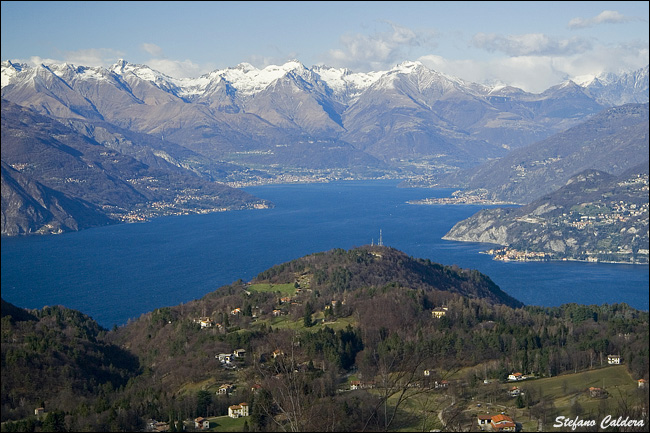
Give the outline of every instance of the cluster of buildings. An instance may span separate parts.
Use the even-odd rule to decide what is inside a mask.
[[[498,249],[491,249],[486,251],[486,253],[492,255],[494,260],[505,261],[543,261],[550,260],[553,256],[552,254],[544,252],[528,251],[522,251],[506,247]]]
[[[214,356],[217,358],[221,364],[226,365],[232,364],[235,358],[244,358],[246,354],[246,349],[238,349],[230,353],[221,353]]]
[[[371,381],[369,382],[364,382],[356,380],[357,381],[351,381],[350,384],[350,390],[365,389],[371,389],[375,388],[375,383]]]
[[[223,326],[219,323],[215,323],[210,317],[200,317],[195,319],[194,318],[194,323],[196,323],[200,325],[201,329],[215,327],[220,330]]]
[[[452,197],[434,198],[429,198],[418,200],[413,200],[406,202],[410,204],[426,205],[443,204],[470,204],[493,205],[515,204],[511,202],[492,199],[488,197],[488,191],[484,189],[475,190],[467,192],[459,190],[452,193]]]

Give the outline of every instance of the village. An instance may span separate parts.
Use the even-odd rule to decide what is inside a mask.
[[[458,190],[452,193],[451,197],[433,198],[427,198],[419,200],[413,200],[407,201],[408,204],[421,205],[501,205],[506,205],[515,204],[515,203],[499,200],[495,200],[488,198],[488,191],[484,189],[478,189],[480,190],[465,191]]]
[[[540,379],[534,376],[514,372],[509,374],[506,382],[499,384],[495,379],[486,379],[480,386],[488,387],[497,384],[502,391],[504,398],[491,399],[484,401],[472,398],[470,405],[457,407],[469,423],[466,431],[511,432],[531,431],[531,418],[518,420],[525,412],[523,405],[519,404],[526,391],[519,383],[526,381],[541,381],[547,383],[557,382],[558,378],[548,379]],[[169,422],[149,420],[145,431],[152,432],[185,431],[240,431],[246,420],[251,415],[249,402],[228,405],[227,414],[183,420],[179,425],[171,427]],[[468,386],[464,381],[456,379],[440,379],[439,372],[426,368],[422,373],[421,379],[409,384],[409,388],[415,389],[417,394],[423,391],[434,395],[437,402],[447,402],[437,407],[438,418],[442,426],[446,425],[446,416],[459,416],[449,410],[456,404],[459,390]],[[338,392],[359,392],[363,390],[371,392],[381,392],[381,386],[374,381],[349,380]],[[608,399],[610,391],[602,387],[586,386],[575,395],[596,402]],[[217,397],[236,396],[238,386],[233,384],[221,384],[215,392]],[[623,368],[620,355],[609,355],[606,360],[609,366]],[[647,391],[647,380],[638,378],[636,385],[639,391]],[[239,354],[231,353],[232,358],[223,357],[222,363],[233,362],[233,358],[241,358],[245,355],[240,351],[235,351]],[[259,384],[253,384],[249,390],[254,395],[263,387]],[[541,419],[534,420],[535,430],[545,429]],[[44,408],[37,408],[34,414],[38,417],[44,417]],[[586,373],[573,374],[577,380],[588,377]],[[516,402],[508,405],[508,400]],[[284,356],[278,352],[275,356]]]
[[[605,238],[604,234],[611,232],[617,234],[627,233],[636,237],[642,236],[634,226],[620,228],[621,224],[648,214],[650,204],[644,203],[640,205],[619,201],[608,206],[583,204],[580,208],[551,219],[529,216],[518,218],[516,221],[543,226],[545,231],[553,230],[558,231],[576,229],[588,236],[592,232],[596,233],[601,238]],[[646,248],[633,248],[629,245],[613,245],[606,249],[595,245],[581,253],[580,257],[573,256],[569,253],[562,254],[557,251],[540,251],[539,247],[523,249],[522,247],[505,246],[484,251],[498,261],[549,261],[553,260],[570,261],[602,262],[623,263],[647,263],[650,251]],[[580,237],[575,234],[565,235],[564,239],[571,239],[575,242],[581,242]],[[645,181],[647,186],[647,178],[641,178],[640,182]]]
[[[487,378],[479,385],[491,390],[496,385],[501,393],[482,402],[473,398],[462,414],[467,419],[468,415],[474,414],[468,431],[483,431],[506,432],[526,431],[524,424],[530,425],[530,419],[526,422],[517,418],[524,413],[516,408],[522,408],[527,389],[521,384],[543,380],[535,375],[514,371],[509,374],[506,379]],[[469,384],[461,378],[436,369],[423,368],[420,373],[419,378],[403,384],[407,392],[420,393],[429,393],[441,407],[438,411],[438,418],[441,425],[445,427],[452,408]],[[200,416],[192,420],[184,420],[181,427],[185,431],[241,431],[227,427],[234,423],[241,427],[251,413],[249,402],[242,401],[236,404],[229,405],[226,413],[206,417]],[[214,354],[215,359],[224,370],[235,370],[245,368],[254,360],[250,357],[255,357],[255,362],[272,362],[286,356],[280,348],[264,354],[246,352],[242,347],[231,352],[222,352]],[[237,395],[243,395],[242,390],[247,390],[248,395],[256,395],[262,388],[261,383],[222,383],[211,385],[208,389],[218,398],[238,399]],[[339,385],[338,393],[355,392],[382,393],[381,381],[371,378],[362,380],[354,375],[348,375],[347,380]],[[266,314],[278,318],[287,313],[283,306],[301,305],[300,295],[306,291],[298,287],[270,286],[269,289],[284,289],[285,296],[290,291],[294,291],[294,295],[278,297],[278,306]],[[194,318],[194,322],[202,330],[225,331],[224,325],[207,316]],[[590,399],[607,399],[608,391],[605,387],[585,386],[581,394]],[[169,422],[150,420],[147,426],[147,431],[163,432],[172,431]],[[431,309],[431,320],[442,320],[450,311],[449,307],[443,305]],[[622,366],[621,355],[612,354],[607,356],[606,363],[610,366]],[[259,320],[264,313],[258,307],[251,307],[247,313]],[[229,316],[238,316],[244,313],[244,307],[236,307],[229,311]],[[339,301],[333,300],[325,306],[325,310],[335,308]],[[249,293],[256,290],[260,290],[260,286],[247,285],[245,290]],[[647,384],[644,379],[638,379],[638,388],[645,388]],[[307,368],[307,361],[294,366],[298,369]]]
[[[553,254],[544,252],[528,251],[522,251],[506,247],[496,249],[491,249],[484,252],[487,254],[492,255],[494,260],[501,261],[547,261],[552,259]]]

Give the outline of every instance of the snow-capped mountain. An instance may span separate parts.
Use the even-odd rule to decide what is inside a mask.
[[[340,167],[351,161],[363,161],[371,166],[393,165],[398,161],[433,160],[444,166],[466,166],[503,155],[507,150],[520,147],[560,132],[607,107],[624,103],[648,101],[648,68],[615,77],[601,77],[580,85],[570,81],[551,88],[540,94],[532,94],[516,88],[472,83],[429,69],[419,62],[404,62],[387,71],[360,73],[323,66],[308,68],[297,60],[260,69],[245,63],[229,68],[216,70],[195,79],[174,79],[150,68],[121,60],[108,68],[67,65],[41,65],[33,67],[8,61],[2,62],[2,98],[64,121],[74,119],[91,122],[102,121],[130,131],[161,137],[212,159],[247,164],[289,164],[301,167]]]
[[[258,69],[249,64],[213,71],[195,79],[175,79],[146,66],[120,61],[108,68],[65,64],[31,65],[2,61],[2,121],[3,203],[13,199],[26,212],[3,213],[3,233],[58,231],[107,223],[102,216],[106,212],[125,218],[134,210],[138,215],[266,205],[249,196],[213,181],[244,181],[290,171],[317,173],[334,170],[360,176],[399,172],[404,176],[438,174],[504,157],[511,149],[523,148],[578,124],[607,108],[625,102],[648,102],[648,68],[617,76],[602,76],[586,81],[562,83],[536,95],[513,87],[480,85],[431,70],[418,62],[404,62],[387,71],[360,73],[323,66],[308,68],[298,61]]]
[[[584,85],[595,97],[599,103],[612,106],[619,105],[626,103],[642,103],[647,102],[648,86],[648,66],[636,71],[624,73],[620,75],[611,74],[602,74],[594,78]]]

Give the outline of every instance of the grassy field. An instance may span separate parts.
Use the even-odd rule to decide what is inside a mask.
[[[292,320],[290,316],[281,316],[270,319],[259,320],[257,323],[267,325],[279,329],[289,329],[298,331],[307,330],[315,332],[324,327],[328,327],[336,331],[345,329],[349,325],[355,326],[355,322],[352,317],[340,318],[332,322],[322,322],[323,316],[323,312],[316,313],[312,317],[315,324],[309,328],[305,328],[303,319],[301,318],[297,320]]]
[[[590,387],[598,387],[607,390],[610,394],[619,390],[626,392],[633,391],[637,389],[637,383],[630,375],[624,365],[611,366],[583,372],[573,374],[569,374],[548,378],[540,379],[533,381],[535,387],[539,387],[544,395],[553,399],[561,399],[567,395],[585,391]]]
[[[267,293],[273,293],[277,292],[284,297],[287,296],[295,295],[296,291],[295,285],[291,283],[287,284],[270,284],[264,283],[262,284],[251,284],[247,289],[252,292]]]
[[[248,417],[232,418],[225,416],[218,417],[208,418],[210,422],[210,431],[225,432],[239,432],[243,431],[244,423],[247,421]]]
[[[625,365],[607,367],[549,378],[522,381],[516,384],[523,390],[528,390],[534,394],[537,400],[543,397],[552,403],[553,410],[544,427],[553,431],[552,422],[555,416],[563,416],[574,419],[577,409],[585,419],[594,418],[599,413],[613,412],[622,402],[633,403],[639,398],[636,380],[630,376]],[[400,407],[400,414],[394,426],[396,431],[426,431],[443,428],[437,415],[440,410],[449,406],[452,400],[451,395],[446,391],[433,390],[423,393],[413,392],[413,397],[404,402]],[[523,425],[524,431],[538,431],[538,422],[529,412],[527,408],[516,408],[516,399],[507,397],[506,391],[515,384],[508,382],[499,385],[503,392],[502,396],[495,400],[485,401],[478,396],[467,402],[462,414],[463,426],[469,428],[478,413],[496,414],[504,412]],[[607,393],[605,398],[592,398],[588,391],[589,387],[603,388]]]
[[[574,374],[562,375],[557,377],[535,380],[533,386],[538,392],[552,400],[560,416],[574,416],[577,409],[586,417],[590,414],[597,414],[601,412],[610,412],[623,404],[628,404],[636,400],[638,387],[636,380],[630,376],[624,365],[606,367]],[[592,387],[604,389],[606,393],[602,398],[590,397],[588,389]]]

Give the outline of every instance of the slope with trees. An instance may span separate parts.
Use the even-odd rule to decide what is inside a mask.
[[[471,401],[483,379],[505,383],[513,370],[538,377],[555,377],[566,373],[601,368],[609,354],[619,354],[633,378],[648,378],[648,314],[623,304],[597,306],[570,304],[552,308],[526,306],[504,295],[481,273],[415,259],[388,247],[368,246],[346,250],[337,249],[308,256],[263,271],[251,282],[236,281],[192,302],[155,310],[124,326],[108,331],[89,327],[82,315],[60,309],[28,312],[3,303],[2,371],[3,393],[2,418],[7,429],[27,429],[30,418],[34,428],[45,428],[42,420],[33,420],[26,412],[44,404],[47,410],[62,415],[66,429],[134,431],[142,429],[147,419],[165,421],[174,430],[182,420],[226,414],[230,405],[247,402],[251,410],[245,426],[253,431],[370,431],[457,426],[465,418],[454,410]],[[74,377],[86,378],[86,393],[71,396],[54,387],[34,388],[20,379],[27,374],[35,374],[50,357],[64,361],[66,374],[57,379],[77,387]],[[92,337],[100,347],[113,348],[112,357],[94,346],[79,346],[79,356],[85,356],[85,350],[103,354],[103,369],[86,369],[46,347],[46,341],[63,341],[64,337],[80,343]],[[38,350],[45,346],[40,363],[4,368],[18,350]],[[629,413],[648,403],[642,396],[626,402]],[[531,393],[529,402],[532,406],[550,404]],[[616,395],[605,403],[622,414]],[[33,332],[49,321],[54,321],[43,335]],[[230,393],[217,393],[223,384],[233,385]],[[223,363],[218,355],[240,354]],[[433,315],[433,311],[445,311],[441,317]]]

